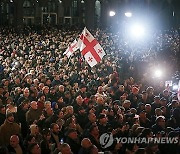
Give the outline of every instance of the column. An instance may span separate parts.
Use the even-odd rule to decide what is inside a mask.
[[[15,3],[15,8],[14,12],[15,24],[17,27],[21,27],[23,24],[23,0],[16,0]]]
[[[85,25],[90,29],[94,29],[95,27],[95,0],[85,0]]]
[[[107,25],[108,11],[108,2],[106,0],[102,0],[100,1],[101,3],[101,12],[100,23],[100,27],[106,27]]]
[[[60,3],[59,1],[58,6],[58,12],[57,10],[58,21],[57,19],[58,24],[61,24],[59,25],[63,24],[64,11],[63,2]]]

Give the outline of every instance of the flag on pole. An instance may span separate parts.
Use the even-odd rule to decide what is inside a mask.
[[[68,58],[78,49],[79,49],[78,43],[76,39],[75,39],[66,50],[63,54],[64,56],[65,54]]]
[[[180,100],[180,79],[178,85],[178,90],[177,95],[179,102]]]
[[[81,52],[85,59],[88,64],[92,67],[94,66],[102,60],[103,56],[107,55],[106,54],[101,46],[98,42],[87,29],[86,27],[85,27],[78,41],[79,47]]]

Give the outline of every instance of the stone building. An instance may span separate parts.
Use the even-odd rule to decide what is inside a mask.
[[[128,10],[136,12],[142,13],[147,15],[152,12],[157,13],[161,18],[170,19],[168,24],[170,24],[172,20],[174,21],[176,26],[180,24],[180,13],[179,9],[180,5],[178,0],[163,0],[159,1],[155,0],[0,0],[0,25],[11,25],[15,26],[28,25],[44,25],[48,24],[53,25],[64,25],[62,24],[70,25],[74,25],[79,24],[77,25],[85,24],[87,27],[92,28],[108,26],[113,21],[108,15],[109,10],[115,10],[117,14],[113,20],[120,22],[123,20],[123,16],[124,12]]]

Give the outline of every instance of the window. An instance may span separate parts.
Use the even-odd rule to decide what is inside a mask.
[[[50,0],[48,2],[48,9],[47,7],[48,12],[55,12],[56,8],[55,2],[53,2]]]
[[[73,0],[72,5],[72,16],[78,16],[78,4],[77,0]]]
[[[34,8],[32,4],[29,0],[25,0],[23,4],[23,10],[24,16],[33,16],[34,14]]]
[[[14,3],[6,2],[0,2],[0,12],[1,16],[0,23],[7,25],[8,24],[12,24],[13,20],[14,8]]]

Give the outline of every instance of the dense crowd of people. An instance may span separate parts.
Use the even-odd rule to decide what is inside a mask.
[[[165,144],[159,144],[152,142],[147,144],[131,143],[118,143],[116,139],[110,146],[104,148],[100,140],[101,135],[105,133],[111,133],[115,140],[116,137],[137,137],[148,138],[179,137],[180,127],[180,107],[177,93],[173,92],[161,82],[155,87],[146,82],[145,77],[142,72],[145,66],[148,67],[153,64],[164,51],[171,59],[171,64],[178,64],[179,44],[179,35],[178,31],[167,31],[164,33],[156,33],[153,37],[153,41],[148,42],[148,46],[131,47],[125,40],[118,35],[110,32],[97,29],[91,32],[100,43],[107,54],[99,64],[92,68],[89,67],[79,51],[76,51],[73,56],[69,59],[63,53],[71,42],[81,34],[81,29],[77,30],[67,30],[50,27],[36,29],[36,28],[25,27],[22,31],[17,31],[13,28],[1,28],[0,31],[0,153],[4,154],[13,153],[20,154],[24,153],[33,154],[50,154],[54,153],[71,154],[95,154],[99,152],[110,153],[142,154],[169,153],[176,154],[180,152],[179,143]],[[169,59],[162,59],[167,62]]]

